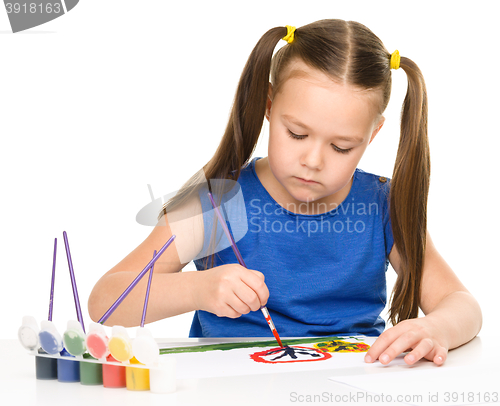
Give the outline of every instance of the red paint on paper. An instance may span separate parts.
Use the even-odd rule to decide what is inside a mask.
[[[264,363],[283,363],[306,362],[325,360],[333,357],[330,353],[321,351],[321,350],[315,348],[296,346],[290,347],[289,345],[282,348],[274,348],[254,353],[250,355],[250,358],[257,362]],[[305,356],[305,359],[298,359],[299,356]]]

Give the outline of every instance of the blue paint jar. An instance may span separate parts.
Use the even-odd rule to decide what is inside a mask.
[[[51,321],[41,321],[41,328],[39,334],[39,341],[41,346],[45,352],[51,355],[55,355],[59,353],[63,350],[62,339],[60,335],[54,325]]]
[[[79,361],[66,360],[59,358],[57,361],[57,378],[59,382],[80,382],[80,372]],[[64,349],[60,352],[61,357],[76,358],[70,354]]]

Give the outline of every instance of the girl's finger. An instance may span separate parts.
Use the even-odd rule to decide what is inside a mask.
[[[407,331],[400,336],[379,356],[379,360],[382,364],[387,365],[395,358],[409,348],[414,348],[419,343],[420,339],[415,331]]]
[[[223,317],[236,318],[241,316],[241,313],[240,313],[233,309],[230,305],[226,304],[225,304],[211,311],[214,314],[219,317]]]
[[[380,335],[373,344],[370,348],[365,356],[365,362],[371,363],[378,359],[381,354],[394,342],[398,335],[394,334],[396,327],[394,327],[388,330],[387,330]]]
[[[447,350],[447,349],[441,346],[437,346],[437,348],[434,355],[432,360],[435,364],[439,366],[443,365],[446,360],[448,351]]]
[[[241,276],[241,280],[251,289],[256,293],[259,299],[260,304],[259,308],[267,303],[269,295],[269,291],[264,281],[263,275],[259,276],[260,272],[254,271],[249,272],[246,270]]]
[[[244,302],[240,300],[238,296],[234,295],[227,301],[228,306],[230,306],[238,315],[231,318],[239,317],[243,314],[248,314],[251,310]]]
[[[405,362],[410,365],[413,364],[427,355],[432,352],[435,346],[434,341],[429,338],[425,338],[418,343],[413,350],[404,357]]]
[[[259,310],[261,306],[259,298],[255,291],[254,291],[244,283],[242,283],[235,286],[234,293],[241,302],[248,308],[248,312],[240,312],[245,314],[251,311]]]

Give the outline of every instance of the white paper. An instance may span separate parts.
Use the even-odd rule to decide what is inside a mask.
[[[162,356],[175,357],[177,362],[177,379],[218,377],[287,372],[322,370],[341,368],[363,367],[365,365],[364,358],[366,352],[340,353],[336,352],[328,353],[331,357],[327,359],[308,362],[291,362],[275,364],[255,362],[249,355],[275,348],[280,348],[277,344],[273,347],[259,347],[225,350],[162,355]],[[377,337],[356,336],[357,340],[350,338],[341,338],[342,340],[354,343],[361,342],[371,345]],[[292,345],[293,348],[302,347],[313,348],[313,344],[328,341],[319,337],[317,342],[311,343]],[[297,354],[299,359],[310,358],[306,355]],[[278,353],[266,358],[275,358],[282,354]],[[290,357],[283,357],[282,360]]]

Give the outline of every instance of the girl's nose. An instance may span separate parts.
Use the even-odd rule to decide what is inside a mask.
[[[320,145],[310,145],[305,147],[301,158],[301,164],[311,169],[321,169],[323,165],[323,153]]]

